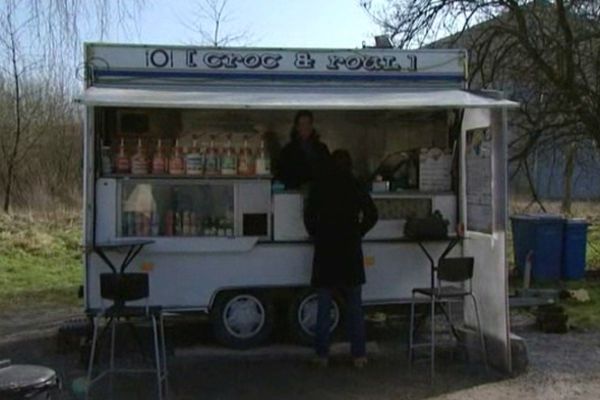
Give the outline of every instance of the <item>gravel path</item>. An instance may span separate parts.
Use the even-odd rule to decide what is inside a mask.
[[[351,368],[343,348],[334,358],[329,369],[316,369],[307,362],[310,351],[293,346],[279,345],[264,349],[259,357],[246,353],[227,352],[209,344],[197,349],[178,348],[175,356],[170,359],[172,399],[287,399],[327,399],[335,400],[364,399],[375,400],[382,399],[491,399],[600,399],[600,332],[573,332],[562,335],[537,333],[529,324],[521,324],[515,332],[525,338],[529,352],[530,368],[525,374],[511,379],[485,373],[481,367],[465,365],[457,361],[441,360],[436,384],[432,389],[428,384],[426,365],[417,365],[409,372],[401,340],[392,340],[394,332],[378,332],[378,339],[371,343],[372,361],[367,369],[359,371]],[[64,379],[65,387],[60,399],[76,399],[71,390],[72,382],[85,374],[75,349],[67,354],[57,354],[55,337],[34,337],[29,334],[20,337],[13,334],[8,341],[0,338],[0,358],[12,358],[14,362],[43,364],[55,368]],[[126,378],[115,383],[123,399],[151,399],[153,395],[152,376],[141,378]],[[98,393],[97,398],[107,398],[106,394]]]

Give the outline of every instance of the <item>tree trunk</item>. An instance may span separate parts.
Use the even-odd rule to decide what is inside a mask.
[[[561,208],[562,213],[569,215],[571,214],[572,198],[572,183],[577,149],[575,144],[571,142],[566,148],[566,155],[564,172],[563,179],[564,186],[563,189],[563,196]]]
[[[532,199],[527,208],[533,204],[537,203],[542,211],[543,213],[547,212],[547,211],[540,199],[537,192],[529,167],[527,158],[523,158],[523,165],[532,198]]]

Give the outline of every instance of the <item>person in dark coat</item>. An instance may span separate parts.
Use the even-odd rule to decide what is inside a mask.
[[[347,312],[347,329],[351,344],[351,351],[356,367],[362,367],[366,362],[365,333],[361,294],[365,278],[362,248],[362,238],[377,222],[378,217],[376,208],[368,192],[352,174],[352,163],[349,153],[344,150],[335,150],[331,156],[330,164],[311,185],[305,205],[305,225],[314,242],[314,254],[311,285],[317,289],[318,297],[318,309],[315,345],[318,364],[327,365],[329,345],[330,312],[333,290],[340,292],[346,300]]]
[[[279,157],[278,167],[276,171],[276,178],[284,184],[287,190],[299,189],[305,184],[309,183],[319,172],[322,168],[325,161],[329,155],[329,151],[326,145],[321,142],[313,126],[314,119],[312,112],[305,110],[301,110],[296,114],[291,132],[291,140],[282,150]]]

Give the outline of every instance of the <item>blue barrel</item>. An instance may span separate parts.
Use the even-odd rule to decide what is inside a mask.
[[[563,233],[564,219],[558,216],[543,214],[531,214],[529,215],[520,215],[511,217],[513,234],[513,243],[514,247],[515,263],[521,275],[523,275],[527,258],[530,254],[532,264],[531,275],[532,279],[539,281],[552,281],[561,279],[561,275],[563,247]]]
[[[562,279],[575,280],[583,279],[585,274],[586,260],[587,233],[588,223],[583,219],[571,219],[566,221],[564,225],[563,242],[562,275]]]

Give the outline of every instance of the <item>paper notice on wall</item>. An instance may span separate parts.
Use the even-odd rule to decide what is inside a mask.
[[[492,226],[493,222],[492,215],[492,140],[489,129],[479,129],[475,130],[467,131],[466,155],[467,199],[467,229],[477,231],[488,233],[492,233]]]
[[[419,157],[419,190],[424,191],[437,192],[450,191],[452,180],[451,176],[452,162],[452,156],[449,150],[445,151],[438,148],[432,148],[428,149],[421,149]]]

